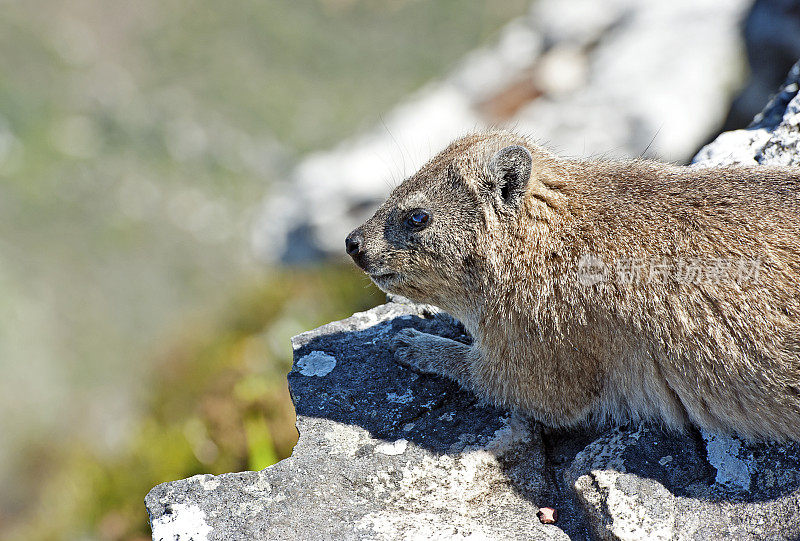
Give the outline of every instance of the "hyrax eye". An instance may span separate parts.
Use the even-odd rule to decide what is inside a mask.
[[[418,230],[425,228],[429,224],[431,220],[431,216],[430,212],[421,209],[417,209],[409,213],[405,219],[406,225],[413,229]]]

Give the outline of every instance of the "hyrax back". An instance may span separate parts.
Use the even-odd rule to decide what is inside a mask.
[[[397,360],[417,370],[442,374],[496,402],[528,412],[549,425],[564,426],[586,421],[653,419],[678,430],[688,421],[710,430],[735,431],[743,436],[800,439],[800,169],[764,167],[689,168],[646,161],[584,161],[559,158],[514,133],[494,132],[460,138],[397,188],[370,220],[347,236],[347,252],[382,290],[439,306],[461,320],[475,339],[472,347],[408,329],[395,339]]]

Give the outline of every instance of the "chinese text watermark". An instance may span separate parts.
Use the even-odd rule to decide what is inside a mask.
[[[621,284],[674,282],[680,284],[717,284],[727,281],[734,282],[740,285],[747,282],[757,283],[761,272],[762,258],[619,258],[608,261],[587,253],[579,259],[577,266],[578,281],[585,286],[614,281]]]

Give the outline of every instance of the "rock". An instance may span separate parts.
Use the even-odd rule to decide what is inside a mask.
[[[560,528],[539,523],[537,502],[558,503],[564,517],[564,505],[549,474],[540,430],[520,418],[478,402],[475,397],[443,379],[419,376],[395,364],[386,342],[399,329],[409,326],[466,341],[463,328],[450,317],[427,307],[393,302],[293,338],[295,366],[289,377],[300,437],[291,457],[260,472],[241,472],[214,477],[207,475],[159,485],[146,498],[155,540],[202,539],[390,539],[411,538],[568,539],[564,529],[581,520],[573,508],[571,523],[562,517]]]
[[[732,92],[745,78],[739,22],[746,11],[748,0],[611,0],[540,0],[533,2],[529,15],[504,27],[496,43],[470,53],[449,75],[431,83],[387,114],[373,129],[349,138],[335,148],[307,156],[295,169],[288,183],[265,201],[252,233],[253,250],[263,260],[296,263],[314,261],[332,254],[340,255],[345,234],[366,219],[391,189],[456,137],[474,129],[505,124],[546,143],[559,153],[580,156],[658,157],[670,161],[688,161],[699,146],[717,132],[725,117]]]
[[[602,539],[793,539],[800,536],[800,445],[749,444],[733,438],[706,435],[707,440],[666,434],[647,426],[638,426],[635,430],[614,429],[589,445],[577,455],[565,476],[566,483],[574,488],[586,512],[595,535]]]
[[[388,350],[388,338],[406,326],[466,341],[463,328],[450,317],[425,306],[392,302],[294,338],[295,366],[289,377],[300,437],[292,457],[262,471],[199,476],[155,487],[146,498],[155,540],[280,538],[285,539],[388,539],[411,538],[454,539],[589,539],[591,533],[603,539],[662,539],[673,538],[732,539],[794,538],[800,535],[800,444],[755,444],[714,435],[678,436],[647,426],[609,430],[599,435],[580,431],[548,431],[506,411],[486,405],[445,379],[417,375],[395,364]]]
[[[520,109],[512,120],[521,130],[548,142],[557,152],[576,156],[651,157],[684,163],[720,126],[725,114],[731,87],[736,88],[742,80],[741,41],[738,24],[748,4],[744,1],[727,2],[714,0],[665,2],[616,0],[598,3],[591,0],[573,0],[555,5],[550,1],[534,3],[533,14],[546,43],[555,43],[545,56],[566,48],[583,51],[586,61],[586,79],[567,93],[545,95]],[[559,71],[575,70],[564,65]]]
[[[558,518],[558,514],[556,509],[551,508],[547,507],[541,507],[538,514],[540,521],[544,524],[555,524]]]
[[[747,128],[723,133],[716,140],[702,148],[694,158],[693,164],[700,166],[739,164],[750,165],[760,164],[769,165],[800,165],[800,99],[797,92],[800,87],[800,61],[791,68],[785,81],[763,110]]]
[[[772,94],[790,68],[800,57],[800,4],[795,0],[756,0],[750,9],[744,23],[744,35],[750,74],[747,84],[734,101],[723,128],[724,132],[746,126]]]
[[[800,443],[758,443],[706,433],[669,434],[646,424],[594,432],[551,430],[481,402],[451,382],[434,376],[419,376],[394,363],[387,345],[394,333],[407,326],[466,342],[470,340],[459,323],[436,309],[393,298],[386,304],[293,338],[295,365],[288,378],[301,437],[291,457],[262,471],[197,477],[156,486],[145,498],[155,539],[396,539],[419,538],[446,539],[694,539],[800,539]],[[800,63],[772,101],[748,129],[723,135],[700,152],[694,162],[699,167],[713,163],[796,163],[800,155]],[[544,524],[536,515],[548,508],[559,510],[556,524]]]

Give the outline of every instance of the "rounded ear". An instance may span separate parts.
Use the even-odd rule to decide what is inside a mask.
[[[493,177],[494,183],[504,203],[513,205],[518,202],[525,192],[530,178],[532,166],[532,156],[529,150],[522,146],[512,145],[502,149],[493,156],[489,163],[489,171]]]

